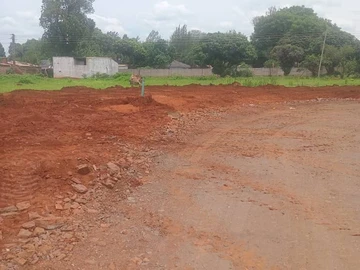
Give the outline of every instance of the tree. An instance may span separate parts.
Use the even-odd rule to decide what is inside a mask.
[[[356,46],[359,42],[355,37],[350,34],[343,31],[328,20],[320,17],[310,8],[302,6],[291,6],[293,7],[278,9],[270,9],[265,16],[257,17],[253,19],[254,29],[251,40],[257,51],[258,55],[258,61],[254,63],[257,66],[262,66],[264,62],[271,57],[270,51],[276,46],[290,44],[302,48],[304,51],[305,55],[316,55],[321,53],[321,46],[323,39],[323,35],[327,29],[327,44],[339,47],[346,45]]]
[[[152,30],[146,39],[146,42],[156,42],[162,39],[161,36],[158,31]]]
[[[22,45],[23,54],[21,58],[21,62],[22,61],[33,64],[39,65],[41,61],[42,60],[47,58],[42,54],[43,43],[42,40],[31,39],[26,42]]]
[[[205,55],[204,64],[213,66],[213,72],[222,76],[230,75],[229,72],[235,68],[243,62],[248,63],[252,62],[256,57],[256,53],[255,48],[251,45],[246,36],[240,33],[233,31],[231,31],[227,33],[209,33],[200,40],[200,44],[202,52],[203,53],[198,55]]]
[[[2,44],[0,42],[0,57],[6,57],[5,49],[4,48]]]
[[[336,47],[331,45],[327,45],[325,48],[324,52],[324,56],[323,65],[324,66],[326,70],[328,75],[333,75],[335,72],[336,67],[338,66],[341,60],[341,55],[339,50],[340,49]]]
[[[304,50],[300,47],[288,44],[289,45],[283,45],[275,46],[271,52],[271,54],[273,58],[278,60],[280,65],[280,66],[284,72],[285,76],[289,75],[293,66],[294,66],[296,62],[300,62],[302,59],[304,55]]]
[[[48,0],[42,0],[42,8],[40,20],[40,24],[44,29],[43,38],[47,45],[47,48],[50,54],[61,56],[75,56],[76,48],[81,41],[88,40],[90,39],[95,28],[95,24],[93,20],[87,17],[87,14],[90,14],[94,12],[93,5],[94,0],[62,0],[58,1]]]
[[[307,55],[303,61],[301,62],[300,66],[307,69],[313,74],[311,75],[315,77],[318,73],[320,58],[320,56],[316,55]]]
[[[9,60],[21,60],[23,56],[23,46],[19,43],[11,43],[9,47]]]
[[[341,77],[342,78],[347,77],[351,75],[355,72],[357,63],[356,64],[355,56],[355,52],[356,52],[354,48],[350,46],[344,46],[339,50],[340,58],[339,66],[339,70]]]
[[[191,46],[191,41],[189,32],[187,30],[187,25],[180,26],[180,24],[175,30],[171,36],[170,39],[170,46],[174,47],[175,53],[175,58],[180,61],[184,61],[184,58],[186,58],[186,53],[190,50]]]
[[[155,68],[166,68],[170,63],[173,59],[173,54],[168,44],[165,40],[161,39],[155,42],[145,42],[143,45],[146,52],[146,66],[149,66]]]
[[[279,67],[279,62],[277,60],[273,59],[269,59],[264,63],[264,67],[267,68],[269,68],[270,74],[271,77],[272,75],[272,73],[273,69]]]

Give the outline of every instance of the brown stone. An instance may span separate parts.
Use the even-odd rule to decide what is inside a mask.
[[[18,208],[15,206],[7,206],[9,207],[0,208],[0,214],[5,213],[14,212],[18,211]]]
[[[19,211],[22,211],[27,209],[30,208],[31,205],[30,202],[19,202],[21,203],[17,203],[16,206]]]
[[[78,184],[82,184],[81,180],[77,178],[73,177],[71,180],[72,182]]]
[[[27,262],[27,260],[23,258],[15,258],[14,261],[18,264],[22,266],[24,266]]]
[[[20,229],[20,230],[17,236],[20,238],[27,238],[31,236],[32,234],[32,232],[28,230],[24,229]]]
[[[118,172],[120,171],[120,167],[117,165],[111,162],[110,162],[106,164],[108,165],[107,166],[111,173],[113,173],[113,174]]]
[[[58,210],[63,210],[64,209],[62,205],[58,203],[55,205],[55,209]]]
[[[108,179],[103,182],[102,183],[104,186],[110,189],[113,189],[115,185],[114,183],[115,182],[110,179]]]
[[[79,184],[72,184],[73,189],[77,192],[79,193],[83,193],[82,194],[87,192],[88,191],[87,187],[83,186],[85,185]]]
[[[80,204],[76,202],[74,202],[71,206],[72,209],[76,209],[80,207]]]
[[[46,233],[45,229],[40,227],[36,227],[33,233],[34,236],[38,236]]]
[[[34,221],[30,221],[30,222],[25,223],[21,225],[22,228],[27,229],[31,229],[35,227],[35,222]]]
[[[42,228],[46,230],[54,230],[58,228],[60,228],[65,225],[65,223],[63,219],[56,217],[52,217],[48,218],[44,218],[38,219],[35,221],[36,226]]]
[[[36,212],[29,212],[28,216],[29,214],[29,219],[32,220],[37,219],[42,217]]]
[[[91,171],[90,167],[86,164],[82,164],[82,165],[77,166],[77,172],[82,175],[86,175],[90,173]]]

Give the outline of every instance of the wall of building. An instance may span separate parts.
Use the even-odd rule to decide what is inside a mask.
[[[110,58],[90,57],[86,58],[86,65],[76,64],[78,61],[71,57],[54,57],[53,60],[54,74],[54,78],[62,78],[66,77],[73,78],[78,78],[89,77],[94,75],[98,73],[112,75],[116,74],[118,71],[118,64]]]

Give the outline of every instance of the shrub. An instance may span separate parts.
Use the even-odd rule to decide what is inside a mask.
[[[26,78],[21,78],[18,82],[18,83],[23,84],[33,84],[33,83],[30,79]]]

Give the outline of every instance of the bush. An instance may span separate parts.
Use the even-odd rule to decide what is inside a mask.
[[[23,84],[33,84],[33,83],[30,79],[26,78],[21,78],[18,82],[18,83]]]
[[[236,72],[237,70],[237,74],[235,74],[239,77],[252,77],[253,75],[252,71],[250,70],[250,66],[244,63],[243,63],[238,66]]]
[[[99,73],[99,72],[95,74],[92,76],[92,78],[97,79],[107,79],[111,77],[111,76],[105,73]]]
[[[16,73],[14,69],[12,68],[10,68],[6,70],[6,74],[15,74]]]

